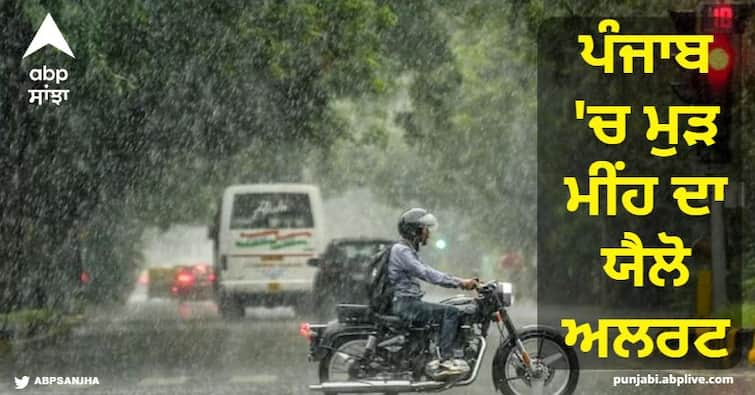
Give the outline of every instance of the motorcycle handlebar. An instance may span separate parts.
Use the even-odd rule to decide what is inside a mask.
[[[475,280],[475,284],[473,288],[467,290],[477,291],[478,293],[481,287],[481,282],[479,278],[478,277],[474,277],[473,280]],[[466,289],[464,288],[460,286],[461,289]]]

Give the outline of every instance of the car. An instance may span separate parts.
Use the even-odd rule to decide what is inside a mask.
[[[147,286],[147,294],[149,299],[160,298],[169,298],[171,295],[171,289],[175,276],[175,268],[172,266],[164,266],[160,267],[150,267],[140,276],[139,281]]]
[[[172,295],[176,297],[180,300],[195,300],[210,299],[213,297],[214,283],[216,279],[214,269],[206,263],[201,263],[190,266],[181,266],[176,269],[171,291]]]
[[[371,262],[371,258],[383,248],[394,243],[394,240],[382,238],[339,238],[331,241],[327,246],[323,254],[319,257],[310,259],[307,264],[318,268],[314,281],[313,292],[313,303],[318,316],[323,319],[335,317],[335,306],[342,303],[363,304],[367,303],[367,295],[366,291],[368,283],[367,265]]]

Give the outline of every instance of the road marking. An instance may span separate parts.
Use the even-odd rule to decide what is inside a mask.
[[[150,386],[173,385],[180,385],[186,383],[190,378],[186,376],[179,376],[177,377],[150,377],[143,379],[139,382],[139,385],[144,386]]]
[[[243,376],[233,376],[228,382],[233,383],[260,384],[266,384],[273,383],[278,381],[278,375],[260,374],[259,375]]]

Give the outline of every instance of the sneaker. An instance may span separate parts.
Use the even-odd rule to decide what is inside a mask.
[[[426,365],[426,372],[433,380],[441,380],[452,377],[460,376],[468,373],[470,369],[466,361],[459,359],[451,359],[443,361],[432,361]]]
[[[446,361],[451,363],[457,371],[461,371],[463,375],[471,371],[470,367],[466,361],[462,359],[452,359],[448,361]]]
[[[425,374],[431,379],[433,378],[435,374],[437,374],[440,365],[440,361],[438,360],[434,360],[429,362],[425,365]]]

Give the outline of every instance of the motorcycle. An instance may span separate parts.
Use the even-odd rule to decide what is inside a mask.
[[[372,313],[366,305],[337,305],[337,319],[326,324],[302,324],[299,333],[310,341],[310,361],[319,362],[319,384],[309,385],[310,390],[324,392],[331,395],[341,393],[376,393],[397,394],[403,392],[438,391],[469,385],[476,380],[487,348],[486,337],[493,323],[501,336],[492,364],[492,377],[495,388],[503,394],[549,394],[568,395],[574,392],[579,376],[579,366],[576,352],[565,344],[563,337],[554,329],[535,325],[517,329],[507,312],[513,301],[513,286],[509,283],[491,281],[478,286],[476,297],[458,295],[439,302],[455,306],[463,312],[453,357],[465,359],[472,368],[466,375],[447,380],[434,380],[425,370],[426,365],[437,358],[439,324],[413,325],[395,316]]]

